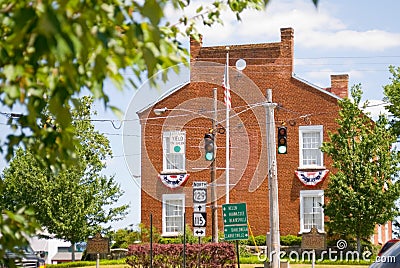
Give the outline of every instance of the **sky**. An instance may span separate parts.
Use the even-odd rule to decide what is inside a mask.
[[[238,23],[233,15],[224,13],[222,18],[225,24],[199,29],[203,36],[203,46],[242,44],[280,42],[280,28],[290,27],[294,29],[294,71],[297,76],[320,87],[330,87],[330,74],[349,74],[349,85],[361,84],[364,94],[363,99],[368,100],[371,105],[370,111],[375,115],[382,111],[383,86],[390,83],[389,65],[400,66],[400,17],[397,13],[400,9],[400,1],[344,0],[320,0],[317,9],[310,0],[271,0],[265,11],[247,11],[242,14],[242,21]],[[105,174],[113,175],[125,193],[120,200],[120,204],[127,203],[131,206],[130,211],[125,220],[113,224],[114,229],[136,227],[140,222],[140,146],[139,127],[132,128],[127,125],[137,123],[137,116],[132,111],[159,97],[161,92],[144,86],[140,90],[128,89],[118,93],[111,85],[107,84],[110,94],[111,104],[116,106],[126,113],[122,122],[110,111],[105,111],[101,104],[96,104],[99,114],[93,119],[102,119],[102,122],[96,122],[96,127],[110,139],[114,157],[108,160]],[[167,10],[167,15],[172,20],[177,17],[172,10]],[[1,159],[0,168],[6,166],[5,162]],[[0,124],[5,122],[6,118],[0,118]],[[197,5],[198,1],[191,1],[192,5]],[[131,137],[128,143],[124,137]],[[145,100],[143,95],[150,96]],[[0,130],[5,128],[0,125]]]

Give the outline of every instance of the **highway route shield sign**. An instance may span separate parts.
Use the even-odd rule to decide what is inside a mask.
[[[207,222],[206,221],[207,217],[205,212],[194,212],[193,215],[193,227],[205,227]]]
[[[200,189],[194,188],[193,191],[193,203],[206,203],[207,199],[207,189]]]

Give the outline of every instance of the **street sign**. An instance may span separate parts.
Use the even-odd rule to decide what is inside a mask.
[[[235,204],[223,204],[222,207],[223,214],[224,230],[224,240],[228,241],[233,240],[243,240],[248,239],[248,235],[247,214],[246,203],[237,203]]]
[[[204,227],[194,227],[193,230],[193,235],[196,237],[205,237],[206,233],[206,228]]]
[[[193,218],[194,236],[196,236],[200,237],[205,236],[206,230],[207,219],[206,214],[207,192],[207,187],[208,183],[205,181],[196,181],[192,183],[193,191]]]
[[[109,239],[104,237],[102,237],[100,233],[97,233],[93,238],[89,238],[87,241],[87,246],[86,250],[88,254],[107,253],[111,252],[110,251],[109,243]]]
[[[207,220],[206,213],[204,212],[200,212],[198,213],[194,212],[193,215],[193,227],[205,227],[206,225],[206,218]]]
[[[201,189],[203,188],[198,189],[194,188],[193,191],[193,203],[206,203],[207,199],[207,189]]]
[[[229,226],[224,226],[224,240],[228,241],[233,240],[247,240],[248,238],[248,227],[244,225],[235,226],[233,225],[227,225]]]
[[[184,152],[185,150],[185,132],[183,131],[175,131],[170,133],[170,153],[177,153]]]
[[[239,203],[235,204],[222,204],[224,225],[230,225],[243,224],[247,225],[247,218],[246,203]]]
[[[301,248],[304,249],[321,250],[325,250],[327,246],[326,243],[326,234],[324,233],[319,233],[317,229],[318,228],[312,227],[309,233],[303,233],[302,236]]]
[[[204,203],[194,203],[193,206],[194,212],[206,212],[206,204]]]
[[[207,187],[207,182],[203,181],[194,181],[192,185],[193,189],[206,189]]]

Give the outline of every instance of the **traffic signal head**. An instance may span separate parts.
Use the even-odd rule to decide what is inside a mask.
[[[206,134],[205,134],[204,138],[205,146],[204,144],[205,154],[205,159],[208,161],[213,161],[215,157],[215,152],[214,135],[209,133],[208,133]]]
[[[278,127],[278,141],[277,139],[278,147],[278,154],[287,154],[287,128],[282,126],[280,127]]]

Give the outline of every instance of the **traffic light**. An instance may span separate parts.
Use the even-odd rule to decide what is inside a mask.
[[[206,133],[204,137],[205,146],[204,144],[205,154],[205,159],[208,161],[213,161],[215,157],[215,148],[214,139],[214,135],[210,133]]]
[[[282,126],[280,127],[278,127],[278,154],[287,154],[287,128]]]

